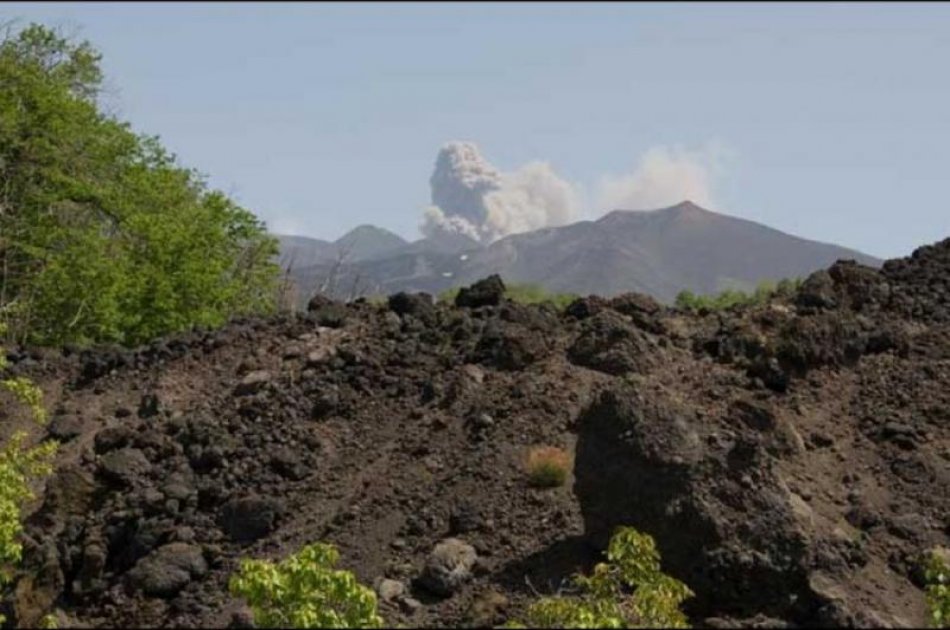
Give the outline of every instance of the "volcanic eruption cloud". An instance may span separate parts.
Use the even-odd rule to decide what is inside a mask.
[[[462,235],[486,244],[508,235],[570,223],[585,214],[580,200],[581,196],[572,184],[559,177],[547,162],[533,161],[512,172],[501,172],[483,157],[473,142],[452,141],[443,146],[439,152],[430,181],[432,205],[426,208],[421,228],[424,235],[430,237],[448,233]],[[712,207],[711,182],[716,165],[709,152],[688,152],[655,146],[645,153],[632,173],[619,176],[604,175],[599,182],[595,214],[617,209],[652,209],[673,205],[687,199],[708,208]]]
[[[484,158],[474,144],[469,142],[450,142],[440,150],[430,182],[433,205],[426,209],[423,226],[423,233],[430,237],[440,231],[462,234],[486,243],[510,234],[569,223],[575,218],[579,205],[573,187],[555,174],[550,165],[544,162],[532,162],[511,173],[502,173]]]

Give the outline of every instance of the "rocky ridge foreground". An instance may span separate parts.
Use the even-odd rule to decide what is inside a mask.
[[[506,302],[498,279],[484,280],[458,296],[459,306],[433,305],[427,296],[397,294],[385,306],[314,299],[306,316],[235,322],[221,330],[175,336],[133,351],[105,347],[79,353],[11,352],[16,371],[41,383],[53,412],[48,433],[64,442],[58,466],[28,524],[24,571],[5,607],[18,624],[27,626],[54,610],[62,626],[247,626],[249,612],[227,595],[227,581],[242,556],[279,558],[319,539],[337,544],[344,566],[378,589],[381,613],[389,624],[486,626],[519,616],[528,602],[595,562],[613,526],[633,525],[657,538],[666,570],[698,593],[686,608],[694,625],[776,627],[809,625],[920,626],[927,621],[917,562],[921,552],[950,542],[950,238],[876,270],[845,261],[810,276],[793,299],[727,312],[685,315],[638,294],[578,300],[564,311]],[[525,450],[536,445],[558,445],[576,454],[568,485],[547,491],[528,487],[521,465]]]

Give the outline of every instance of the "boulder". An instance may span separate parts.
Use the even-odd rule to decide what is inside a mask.
[[[503,594],[495,590],[488,590],[473,601],[466,615],[468,621],[475,627],[481,628],[496,627],[505,622],[505,612],[509,604],[508,598]]]
[[[121,425],[120,426],[108,427],[101,430],[95,435],[94,442],[94,449],[97,454],[101,454],[128,445],[135,439],[136,433],[133,429],[127,426]]]
[[[808,308],[834,308],[838,302],[832,277],[825,269],[813,273],[803,282],[796,296],[796,303],[800,306]]]
[[[404,583],[397,580],[382,578],[376,581],[375,588],[376,592],[380,600],[387,603],[393,602],[402,597],[406,594],[406,587]]]
[[[500,276],[495,274],[478,281],[468,287],[461,288],[455,300],[455,305],[461,307],[474,308],[484,306],[498,306],[502,301],[506,288]]]
[[[586,534],[594,545],[603,549],[617,526],[631,526],[655,536],[666,571],[688,584],[696,593],[696,610],[727,609],[731,606],[749,607],[787,618],[790,592],[807,599],[808,551],[802,544],[802,526],[793,508],[790,493],[775,471],[764,443],[775,431],[776,419],[761,410],[747,409],[740,419],[731,416],[722,428],[707,420],[701,421],[675,396],[660,389],[645,391],[634,385],[617,385],[604,391],[579,418],[574,490],[581,505]],[[728,430],[739,433],[727,443],[712,439]],[[707,599],[715,592],[715,602]]]
[[[472,576],[472,570],[477,558],[477,554],[474,548],[463,540],[455,538],[448,538],[439,543],[428,556],[424,569],[420,577],[419,582],[422,587],[436,595],[447,597],[458,591]]]
[[[427,293],[413,293],[399,292],[389,297],[388,302],[388,306],[391,311],[399,315],[404,315],[409,314],[424,319],[429,319],[434,314],[435,310],[433,297]]]
[[[135,479],[147,474],[151,469],[151,464],[140,449],[128,447],[109,452],[103,456],[100,465],[100,470],[104,476],[113,481],[131,486]]]
[[[138,562],[128,574],[128,579],[131,586],[149,596],[166,598],[174,596],[191,581],[204,575],[208,568],[200,547],[182,542],[173,542],[159,548]]]
[[[262,389],[265,385],[273,380],[271,373],[265,370],[256,370],[250,372],[243,377],[235,389],[235,395],[240,396],[252,394]]]
[[[52,610],[53,606],[63,592],[65,581],[55,544],[49,540],[40,550],[37,566],[17,582],[13,595],[13,608],[18,627],[28,628],[39,627],[41,619]]]
[[[80,417],[72,415],[63,415],[54,417],[50,422],[48,428],[48,436],[61,442],[67,442],[77,437],[82,433],[83,423]]]
[[[223,506],[219,523],[230,539],[236,542],[248,542],[261,538],[274,530],[281,510],[281,504],[275,499],[256,496],[231,499]]]
[[[274,471],[286,478],[292,480],[300,480],[308,476],[309,472],[308,468],[301,460],[300,456],[290,448],[281,448],[271,456],[270,464]]]
[[[595,315],[603,310],[607,304],[606,300],[598,296],[589,296],[587,297],[577,298],[568,305],[565,310],[566,314],[579,320],[586,319]]]
[[[346,306],[319,294],[312,297],[308,303],[307,310],[312,319],[317,325],[329,328],[339,328],[344,325],[347,317],[347,313]]]
[[[503,326],[495,322],[490,322],[485,328],[475,348],[472,358],[478,361],[503,370],[512,371],[520,370],[537,361],[547,354],[549,350],[547,340],[541,332],[518,325]]]
[[[581,322],[581,333],[568,350],[568,358],[572,363],[614,375],[621,375],[629,372],[644,371],[653,364],[652,353],[654,345],[647,333],[633,326],[620,314],[612,310],[605,310]]]

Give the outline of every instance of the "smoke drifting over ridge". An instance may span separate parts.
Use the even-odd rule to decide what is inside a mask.
[[[686,199],[709,210],[715,208],[712,192],[713,180],[719,169],[717,156],[709,150],[692,152],[660,146],[652,148],[645,152],[633,172],[619,177],[608,175],[601,178],[599,192],[599,206],[606,211],[617,209],[652,209],[670,206]]]
[[[566,224],[579,219],[581,214],[596,215],[615,209],[647,210],[673,205],[686,199],[706,207],[713,207],[711,187],[716,168],[715,159],[707,152],[692,152],[656,147],[646,152],[633,172],[627,175],[602,177],[595,196],[597,208],[585,212],[580,201],[581,196],[574,186],[557,175],[547,162],[533,161],[512,172],[501,172],[483,157],[474,143],[457,141],[445,144],[439,152],[430,181],[432,205],[426,208],[421,228],[424,235],[432,237],[441,233],[460,234],[483,243],[489,243],[507,235]]]

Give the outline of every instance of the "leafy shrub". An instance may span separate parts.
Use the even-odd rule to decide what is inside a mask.
[[[659,554],[652,537],[626,527],[617,530],[611,540],[606,554],[608,562],[596,564],[590,576],[576,575],[572,581],[578,594],[545,597],[530,605],[527,611],[526,626],[536,628],[614,628],[657,627],[688,628],[687,620],[679,605],[694,594],[686,585],[661,572]],[[505,627],[525,627],[517,621],[508,623]]]
[[[687,290],[682,291],[676,296],[675,305],[678,309],[693,311],[706,310],[711,311],[728,309],[739,306],[762,305],[774,297],[791,297],[801,285],[802,279],[795,279],[784,279],[777,283],[766,281],[759,283],[754,292],[750,293],[738,290],[726,290],[714,295],[697,295]]]
[[[220,192],[209,190],[202,175],[184,167],[152,137],[135,134],[129,125],[103,112],[97,100],[102,79],[99,53],[87,42],[77,43],[35,23],[15,33],[0,34],[0,251],[0,307],[9,318],[11,337],[52,344],[106,341],[135,344],[163,334],[199,326],[218,326],[233,315],[273,310],[278,270],[276,240],[267,235],[260,221]]]
[[[931,625],[936,628],[950,628],[950,569],[945,555],[932,551],[925,556],[924,571],[926,585],[925,589]]]
[[[32,481],[52,473],[52,461],[58,445],[54,442],[47,442],[31,448],[25,446],[28,435],[25,431],[16,431],[0,449],[0,586],[4,586],[11,580],[15,566],[21,559],[22,547],[18,539],[22,531],[21,512],[23,505],[34,497],[30,487]],[[43,423],[46,417],[42,404],[41,390],[26,378],[7,378],[3,376],[7,368],[5,351],[0,346],[0,388],[9,391],[15,400],[27,406],[36,422]],[[4,622],[4,617],[0,614],[0,625]],[[0,335],[4,325],[0,324]]]
[[[526,455],[525,467],[530,485],[543,488],[556,487],[563,485],[566,480],[572,464],[570,455],[562,449],[551,446],[543,446],[530,449]]]
[[[276,564],[268,561],[246,559],[241,562],[240,572],[231,578],[229,588],[232,595],[245,598],[253,612],[256,626],[266,628],[292,627],[297,628],[382,628],[383,622],[377,611],[377,600],[373,590],[358,583],[352,572],[334,569],[340,555],[332,545],[316,543]]]

